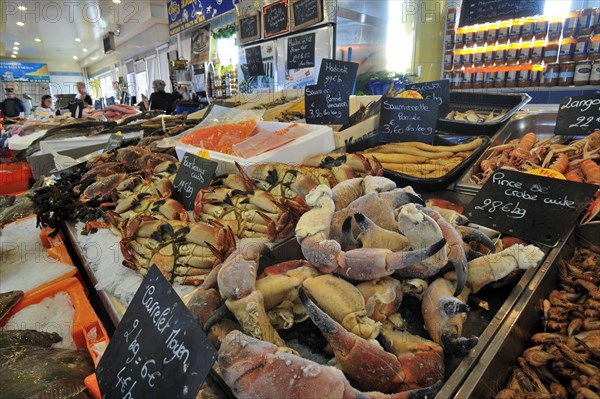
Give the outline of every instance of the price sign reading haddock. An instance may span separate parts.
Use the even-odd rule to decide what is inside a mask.
[[[137,292],[119,324],[96,370],[100,390],[103,398],[159,398],[194,399],[216,359],[216,351],[173,288],[166,280],[156,266],[152,266]]]

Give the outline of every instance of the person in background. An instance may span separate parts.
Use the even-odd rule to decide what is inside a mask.
[[[48,119],[56,115],[56,111],[53,106],[52,96],[48,95],[44,95],[41,100],[41,105],[35,109],[34,114],[35,119],[44,120]]]
[[[165,92],[166,83],[162,80],[154,80],[152,83],[152,87],[154,92],[150,95],[149,101],[149,105],[148,109],[153,110],[164,110],[168,114],[172,113],[174,108],[174,101],[173,96],[169,93]]]
[[[19,117],[20,113],[25,112],[25,106],[23,102],[15,94],[13,89],[8,88],[5,90],[6,94],[6,99],[1,103],[2,113],[7,117]]]
[[[76,99],[78,100],[82,100],[85,104],[89,105],[93,105],[93,101],[91,97],[87,92],[85,88],[85,84],[82,82],[78,82],[77,84],[77,88],[78,94],[76,95]]]

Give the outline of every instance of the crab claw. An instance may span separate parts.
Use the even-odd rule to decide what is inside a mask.
[[[361,247],[378,248],[387,248],[393,251],[399,251],[405,248],[409,243],[406,237],[394,231],[384,229],[376,225],[372,220],[360,213],[354,214],[354,218],[361,232],[361,234],[357,237]],[[342,226],[342,231],[344,230],[344,226]]]
[[[352,233],[352,216],[348,216],[344,221],[342,225],[342,233],[340,239],[340,243],[343,250],[347,250],[354,249],[362,247],[361,246],[360,242],[355,239]]]
[[[496,247],[493,241],[485,234],[478,229],[466,226],[455,226],[456,230],[461,234],[465,242],[469,242],[474,241],[482,245],[486,248],[490,250],[492,253],[496,251]]]
[[[315,324],[322,332],[333,350],[337,361],[344,372],[355,380],[363,387],[381,392],[400,392],[416,386],[415,379],[422,379],[422,368],[417,364],[402,364],[395,355],[386,351],[381,347],[347,331],[322,310],[309,298],[301,288],[300,298],[309,316]]]
[[[600,196],[598,196],[595,200],[591,202],[588,208],[581,221],[581,224],[586,224],[596,217],[600,211]]]

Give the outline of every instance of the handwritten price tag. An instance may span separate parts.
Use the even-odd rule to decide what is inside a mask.
[[[434,99],[414,99],[392,98],[384,98],[382,104],[380,113],[379,140],[385,142],[404,142],[417,141],[432,144],[435,136],[435,128],[437,120],[438,104]]]
[[[506,170],[496,171],[481,189],[465,210],[465,214],[470,221],[499,231],[506,234],[551,247],[555,246],[561,238],[565,236],[574,224],[584,208],[588,205],[597,189],[595,185],[579,183]]]
[[[591,95],[573,96],[568,96],[563,98],[560,103],[555,126],[555,134],[560,135],[585,135],[600,129],[600,94],[589,94]]]
[[[155,265],[147,274],[117,328],[99,364],[96,372],[103,398],[141,399],[154,397],[184,399],[194,399],[216,358],[216,352],[182,301]]]
[[[173,182],[173,196],[188,210],[194,209],[194,203],[196,196],[200,189],[208,187],[211,180],[214,176],[218,163],[210,160],[210,156],[206,150],[200,150],[196,155],[189,153],[185,153],[181,161],[181,163]]]

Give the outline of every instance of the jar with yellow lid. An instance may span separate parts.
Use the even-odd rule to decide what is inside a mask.
[[[520,45],[518,59],[521,64],[528,63],[530,62],[531,54],[533,46],[533,42],[529,41],[530,42],[522,42]]]
[[[500,44],[496,46],[493,57],[493,61],[498,65],[505,64],[506,62],[507,51],[508,45],[504,44]]]
[[[541,65],[532,65],[531,79],[530,86],[538,86],[540,85],[543,74],[543,66]]]
[[[464,49],[457,49],[459,50],[454,50],[453,64],[454,68],[459,68],[462,66],[463,62]]]
[[[487,47],[483,46],[481,47],[477,47],[474,49],[473,58],[473,64],[477,67],[484,65],[484,53]]]
[[[472,46],[475,42],[475,33],[476,27],[472,26],[473,27],[467,27],[465,30],[465,38],[464,42],[466,47]]]
[[[552,18],[549,23],[548,30],[548,39],[549,41],[556,40],[560,39],[560,38],[562,31],[564,19],[559,17],[555,17],[557,18]]]
[[[519,41],[521,37],[521,31],[524,23],[524,19],[522,18],[518,18],[520,19],[513,19],[512,22],[509,35],[509,38],[511,42]]]
[[[531,84],[532,76],[532,66],[530,65],[520,65],[519,67],[518,65],[517,76],[517,87],[529,87]]]
[[[486,67],[488,68],[483,68],[484,72],[484,78],[483,87],[486,88],[491,88],[495,87],[495,83],[497,72],[497,68],[495,67]]]
[[[558,41],[551,41],[547,43],[544,53],[543,60],[545,64],[556,62],[558,58],[559,51],[560,45]]]
[[[590,35],[593,30],[597,13],[595,8],[587,8],[581,11],[578,19],[577,28],[577,35],[579,36],[586,35]]]
[[[535,22],[536,24],[537,18],[538,17],[529,17],[525,19],[521,29],[521,39],[524,41],[532,40],[534,36]]]
[[[537,40],[533,42],[530,59],[532,64],[539,64],[543,61],[544,51],[547,44],[545,40]]]
[[[465,39],[465,28],[459,28],[456,30],[455,39],[455,44],[457,47],[461,47],[464,45]]]
[[[519,51],[520,47],[520,43],[511,43],[508,47],[506,55],[506,61],[508,65],[516,64],[518,61]]]
[[[475,35],[475,44],[477,45],[481,45],[485,44],[487,35],[488,28],[488,24],[481,24],[476,28]]]
[[[573,56],[573,60],[576,62],[586,60],[588,57],[588,53],[589,49],[590,39],[589,35],[578,36]]]
[[[473,65],[473,61],[474,49],[472,48],[465,48],[463,52],[463,65],[466,67],[470,67]]]
[[[489,23],[486,38],[486,42],[489,44],[494,44],[496,43],[499,26],[500,24],[497,22],[493,23]]]
[[[596,34],[591,38],[588,50],[589,59],[592,60],[599,60],[600,58],[600,33],[599,33],[597,34]]]
[[[574,37],[566,37],[561,42],[559,53],[559,62],[567,62],[572,61],[577,41]]]
[[[567,15],[564,21],[562,33],[564,39],[565,38],[575,36],[576,31],[580,13],[579,11],[570,11]]]
[[[536,39],[541,39],[539,40],[546,38],[546,37],[548,33],[549,21],[547,17],[543,16],[539,16],[536,22],[534,30],[534,34]]]
[[[512,21],[508,20],[510,21],[504,21],[500,22],[497,35],[497,40],[498,44],[506,44],[509,38]]]

